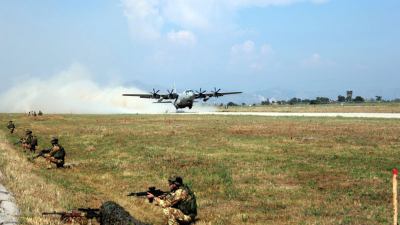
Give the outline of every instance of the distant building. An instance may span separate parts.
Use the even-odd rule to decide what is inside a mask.
[[[348,90],[346,93],[346,101],[351,102],[349,101],[353,101],[352,100],[353,91],[352,90]]]

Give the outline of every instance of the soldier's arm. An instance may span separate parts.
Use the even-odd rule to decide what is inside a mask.
[[[49,154],[50,156],[54,156],[60,149],[60,147],[58,146],[53,146]]]
[[[187,191],[186,191],[182,189],[178,189],[176,192],[170,195],[166,196],[166,198],[162,199],[163,198],[155,197],[154,200],[155,204],[160,206],[164,208],[173,206],[174,205],[180,201],[186,199],[188,195]]]

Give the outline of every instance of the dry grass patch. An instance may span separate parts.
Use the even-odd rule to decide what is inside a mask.
[[[18,135],[22,135],[25,128],[31,128],[38,135],[41,146],[46,146],[52,135],[57,135],[67,152],[67,162],[78,165],[71,170],[43,170],[44,162],[40,160],[26,170],[18,171],[38,178],[38,185],[33,178],[31,183],[40,186],[40,180],[44,180],[43,188],[50,186],[56,187],[63,202],[59,205],[49,206],[61,209],[84,206],[89,207],[98,207],[102,201],[111,200],[118,202],[139,219],[156,224],[164,224],[161,210],[142,199],[125,197],[128,192],[145,190],[150,186],[167,189],[166,179],[173,174],[180,174],[196,193],[199,205],[199,224],[379,224],[388,223],[391,219],[390,190],[390,170],[399,164],[398,155],[400,120],[331,118],[269,118],[245,116],[237,117],[184,115],[131,116],[121,115],[63,115],[49,116],[41,120],[35,120],[19,115],[0,115],[0,122],[4,124],[10,119],[16,120]],[[9,151],[24,161],[24,155],[11,147]],[[14,158],[10,157],[3,160],[2,168]],[[12,142],[18,138],[7,135],[7,141]],[[48,207],[40,202],[40,210]],[[10,187],[19,186],[10,183]]]

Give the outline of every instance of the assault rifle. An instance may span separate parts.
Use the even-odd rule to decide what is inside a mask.
[[[153,186],[151,187],[149,187],[147,191],[141,192],[132,192],[127,195],[128,196],[139,196],[137,197],[143,196],[147,196],[148,193],[151,193],[154,197],[158,197],[163,196],[168,194],[170,192],[165,192],[159,189],[155,189],[157,188]],[[153,201],[153,199],[149,199],[149,202],[152,203]]]
[[[37,158],[41,157],[45,157],[45,154],[47,154],[51,152],[51,149],[44,149],[42,150],[36,155],[30,158],[31,161],[35,160]]]
[[[20,138],[19,141],[15,142],[14,145],[22,144],[25,140],[25,138]]]
[[[82,222],[86,220],[87,219],[98,219],[100,216],[99,209],[91,208],[79,208],[77,209],[65,212],[55,212],[57,211],[49,212],[43,212],[42,215],[55,215],[60,216],[60,220],[65,223],[78,222]]]

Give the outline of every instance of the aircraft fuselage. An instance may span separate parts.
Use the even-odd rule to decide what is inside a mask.
[[[196,96],[195,97],[195,93],[191,90],[186,90],[177,97],[173,104],[176,108],[177,109],[182,108],[189,107],[189,109],[191,109]]]

